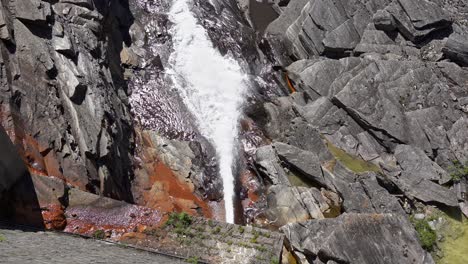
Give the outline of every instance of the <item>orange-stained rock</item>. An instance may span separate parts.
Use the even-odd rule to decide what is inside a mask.
[[[61,230],[65,229],[67,223],[65,215],[64,207],[60,205],[56,204],[52,204],[45,207],[41,207],[42,214],[45,226],[46,229],[55,230]]]
[[[199,197],[194,192],[194,188],[193,183],[182,180],[165,164],[161,160],[158,156],[157,148],[147,133],[143,131],[138,133],[140,142],[137,155],[140,160],[139,167],[136,171],[136,179],[134,184],[135,200],[138,204],[143,206],[156,209],[164,212],[183,211],[193,215],[202,215],[209,218],[213,217],[212,211],[208,203]]]

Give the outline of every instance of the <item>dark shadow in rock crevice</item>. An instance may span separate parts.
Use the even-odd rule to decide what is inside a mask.
[[[44,223],[38,198],[34,186],[31,175],[22,160],[14,145],[1,125],[0,126],[0,212],[0,219],[5,220],[13,224],[19,224],[31,226],[38,228],[44,228]]]

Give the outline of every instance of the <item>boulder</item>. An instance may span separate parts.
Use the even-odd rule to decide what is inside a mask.
[[[286,242],[292,250],[304,255],[315,263],[329,263],[334,260],[339,263],[381,264],[388,263],[408,263],[433,264],[434,262],[430,254],[424,251],[419,243],[416,231],[405,216],[391,213],[379,214],[343,214],[337,218],[312,220],[302,223],[289,224],[279,229],[286,235]]]
[[[312,181],[317,184],[330,189],[332,188],[331,184],[326,181],[323,175],[321,168],[321,163],[319,157],[315,153],[307,151],[302,150],[296,147],[279,142],[275,142],[273,146],[279,158],[291,169],[297,172],[301,175]]]
[[[361,1],[320,1],[294,1],[286,7],[277,20],[271,23],[266,32],[271,39],[278,39],[284,42],[289,54],[299,59],[311,58],[317,55],[322,55],[330,57],[348,57],[361,41],[364,31],[369,26],[374,24],[377,29],[389,32],[396,29],[407,39],[415,43],[419,42],[433,32],[444,29],[451,25],[451,20],[445,11],[436,4],[426,0],[398,0],[393,1],[387,0],[377,1],[370,3],[365,3]],[[395,45],[392,49],[398,49]]]
[[[41,23],[45,23],[48,16],[51,16],[51,7],[50,3],[44,1],[38,0],[14,0],[15,14],[17,18],[23,21]]]
[[[455,33],[454,33],[449,36],[449,37],[445,44],[444,48],[442,50],[446,57],[455,62],[460,64],[462,66],[468,66],[468,35],[463,35]]]
[[[407,145],[398,145],[395,150],[395,156],[399,164],[403,170],[408,172],[412,174],[411,177],[414,178],[419,178],[423,179],[437,182],[440,184],[444,184],[451,180],[450,175],[436,163],[430,160],[427,156],[421,149]]]
[[[261,147],[256,150],[255,160],[257,168],[273,185],[290,185],[287,175],[280,163],[275,151],[271,145]]]

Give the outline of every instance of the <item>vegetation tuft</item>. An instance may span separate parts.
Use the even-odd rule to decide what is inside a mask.
[[[219,234],[221,230],[221,229],[219,226],[217,227],[213,230],[212,231],[213,234]]]
[[[171,226],[177,228],[185,228],[191,225],[193,220],[191,216],[184,212],[180,213],[176,213],[174,212],[169,215],[169,218],[165,224],[165,226]]]
[[[199,257],[191,257],[187,259],[186,262],[189,263],[194,264],[198,264],[199,262]]]
[[[5,236],[2,234],[0,234],[0,243],[3,242],[7,241],[6,240]]]
[[[453,166],[449,168],[451,179],[456,182],[468,177],[468,161],[463,164],[460,161],[456,160],[454,161],[453,162]]]
[[[276,257],[272,257],[270,263],[273,264],[279,264],[280,263],[278,258]]]
[[[428,220],[424,219],[420,220],[417,220],[412,217],[411,216],[411,220],[418,234],[419,239],[423,248],[428,251],[432,251],[433,250],[436,243],[437,236],[435,231],[430,227]]]
[[[97,230],[93,233],[92,237],[96,239],[105,239],[106,236],[104,230]]]

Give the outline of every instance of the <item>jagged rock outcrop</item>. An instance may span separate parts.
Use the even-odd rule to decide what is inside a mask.
[[[397,263],[434,263],[431,256],[420,247],[415,231],[405,216],[390,213],[378,214],[353,214],[344,214],[337,218],[314,220],[299,224],[288,224],[281,229],[286,234],[287,244],[296,251],[302,263]]]
[[[1,122],[21,149],[21,153],[28,166],[39,174],[58,177],[85,190],[128,201],[133,201],[130,189],[130,181],[133,177],[131,157],[133,140],[132,123],[127,101],[128,92],[122,76],[119,53],[123,42],[127,40],[128,28],[132,22],[131,12],[119,12],[128,8],[123,1],[61,1],[52,3],[38,0],[31,1],[19,0],[10,2],[10,8],[2,7],[3,40],[1,44],[2,54],[2,91],[0,99],[2,116]]]
[[[455,33],[455,34],[450,35],[442,51],[447,57],[463,66],[468,66],[468,36]]]
[[[256,161],[261,175],[268,179],[287,178],[290,182],[282,190],[278,181],[269,181],[266,215],[273,210],[279,216],[284,215],[276,208],[285,206],[284,197],[292,201],[295,210],[289,214],[307,215],[307,208],[319,203],[294,193],[293,188],[313,189],[319,187],[340,197],[339,218],[323,219],[319,214],[309,215],[312,220],[300,223],[299,217],[281,220],[292,222],[281,229],[293,241],[289,249],[301,263],[435,263],[420,246],[415,232],[406,215],[428,205],[444,208],[450,207],[459,213],[464,201],[460,195],[466,192],[465,187],[454,186],[451,174],[454,161],[466,162],[466,116],[467,78],[464,41],[467,25],[466,4],[455,1],[422,0],[414,1],[399,0],[377,1],[276,1],[274,6],[281,16],[267,27],[264,40],[273,46],[271,64],[289,64],[285,70],[285,85],[293,93],[287,96],[273,98],[264,104],[265,118],[261,119],[265,133],[273,142],[271,146],[262,147]],[[372,231],[372,215],[382,217],[386,223],[376,227],[382,229],[368,236],[379,237],[379,245],[360,246],[375,238],[359,240],[351,250],[341,246],[353,244],[345,238],[363,236],[364,227],[349,227],[362,221],[368,224]],[[400,231],[401,244],[412,249],[395,249],[393,239],[385,235]],[[381,244],[385,244],[385,257],[368,251],[378,250]],[[269,148],[269,154],[266,160],[263,150]]]
[[[288,54],[298,59],[310,58],[317,55],[323,55],[339,57],[350,55],[354,52],[370,51],[376,49],[391,51],[390,47],[398,53],[402,52],[401,48],[391,43],[397,38],[401,39],[397,41],[404,46],[411,46],[411,42],[416,44],[420,42],[430,34],[439,30],[449,27],[451,23],[448,13],[432,2],[427,0],[410,1],[404,0],[387,0],[378,2],[354,1],[295,1],[284,9],[279,18],[270,24],[266,32],[273,38],[277,38],[288,43]],[[388,38],[372,32],[376,29],[382,30],[389,34]],[[377,43],[367,42],[375,36]],[[360,44],[363,40],[366,45]],[[384,45],[382,48],[376,45]],[[383,42],[386,38],[388,43]]]

